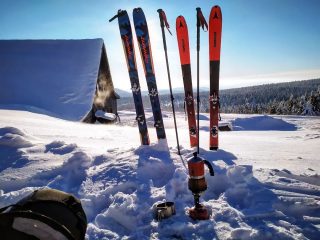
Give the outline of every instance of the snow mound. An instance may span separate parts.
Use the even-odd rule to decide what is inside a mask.
[[[153,185],[157,187],[163,186],[171,179],[175,169],[172,159],[170,158],[170,154],[167,145],[165,141],[161,141],[157,144],[154,144],[147,148],[143,146],[138,148],[135,152],[139,157],[138,162],[138,168],[137,172],[138,176],[138,179],[142,181],[142,182],[151,180]]]
[[[0,129],[0,172],[8,168],[21,168],[28,163],[28,159],[24,155],[23,149],[33,146],[33,145],[29,139],[30,137],[26,135],[23,131],[13,127],[5,127]]]
[[[62,141],[53,141],[45,146],[46,149],[45,152],[50,152],[54,154],[59,154],[61,155],[69,153],[73,151],[77,148],[77,145],[75,144],[66,144]]]
[[[46,187],[57,188],[64,191],[73,192],[77,193],[80,185],[84,180],[85,170],[90,164],[92,159],[88,156],[74,144],[67,144],[62,141],[54,141],[48,144],[32,144],[28,139],[35,139],[27,135],[19,129],[13,128],[0,128],[0,135],[0,188],[9,191],[13,191],[27,185],[33,187]],[[3,138],[5,143],[1,142]]]
[[[78,193],[81,184],[86,178],[86,172],[87,168],[91,165],[92,159],[85,153],[81,151],[77,151],[72,154],[72,156],[60,166],[47,172],[40,173],[34,178],[37,180],[47,182],[49,183],[46,185],[52,188],[57,188],[63,191],[74,193]]]
[[[3,146],[15,148],[20,148],[29,147],[33,145],[28,139],[28,136],[22,131],[16,128],[12,127],[3,127],[5,128],[0,128],[0,146],[5,147]]]
[[[264,131],[268,130],[281,131],[293,131],[297,130],[297,127],[293,124],[280,119],[269,116],[263,115],[265,116],[257,116],[249,118],[236,118],[236,119],[232,121],[233,129],[235,130],[256,131]]]

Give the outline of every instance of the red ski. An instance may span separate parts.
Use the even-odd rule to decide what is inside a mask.
[[[197,147],[198,138],[196,126],[196,122],[194,106],[194,101],[192,83],[190,60],[189,41],[188,30],[186,22],[183,16],[179,16],[176,20],[176,28],[178,44],[182,71],[184,85],[186,109],[188,118],[189,133],[190,139],[190,143],[191,147]]]
[[[210,150],[218,150],[218,132],[219,110],[219,81],[220,59],[221,42],[222,20],[222,15],[221,10],[219,6],[213,6],[210,13],[209,24],[209,50],[210,72],[210,94],[209,98],[210,106],[210,140],[209,146]]]

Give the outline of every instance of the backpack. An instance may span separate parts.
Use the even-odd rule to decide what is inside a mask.
[[[0,238],[6,240],[18,239],[29,240],[43,239],[48,240],[80,240],[85,238],[87,223],[86,216],[79,199],[70,194],[58,190],[50,189],[40,189],[35,191],[15,204],[0,209]]]

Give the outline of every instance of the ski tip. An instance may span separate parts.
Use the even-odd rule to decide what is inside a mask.
[[[145,17],[145,15],[142,9],[143,8],[137,7],[139,8],[134,8],[132,14],[133,12],[133,18],[135,22],[135,19],[140,19],[144,21]]]
[[[181,15],[177,17],[176,20],[176,28],[177,28],[180,27],[178,28],[186,26],[186,23],[184,17]]]
[[[211,11],[220,12],[221,12],[221,8],[217,5],[213,6],[213,8],[212,6]]]
[[[218,20],[218,21],[222,21],[222,15],[221,8],[217,5],[216,5],[212,7],[210,13],[209,21]]]
[[[158,9],[157,12],[160,13],[164,10],[161,9]]]
[[[135,8],[134,7],[133,12],[138,12],[142,11],[143,13],[142,8],[138,7],[139,8]]]
[[[221,17],[222,16],[221,9],[218,5],[213,6],[211,9],[211,13],[210,11],[211,14],[210,15],[214,13],[216,13],[214,14],[219,16],[217,17]]]

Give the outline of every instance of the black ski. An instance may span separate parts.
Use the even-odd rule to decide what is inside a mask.
[[[149,95],[151,103],[154,120],[154,125],[156,129],[158,139],[165,139],[166,137],[162,116],[159,98],[157,88],[156,80],[154,70],[152,54],[150,41],[148,28],[145,16],[141,8],[135,8],[133,11],[133,17],[136,35],[139,46],[141,56],[147,83],[148,87]]]
[[[139,79],[136,64],[134,46],[130,21],[127,12],[124,10],[119,10],[117,15],[113,17],[113,18],[109,20],[110,22],[116,18],[118,18],[119,27],[124,51],[126,59],[131,85],[132,92],[136,111],[136,119],[138,124],[140,136],[141,144],[144,145],[149,145],[150,142],[148,132],[144,110],[141,94]]]

